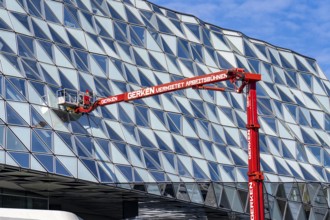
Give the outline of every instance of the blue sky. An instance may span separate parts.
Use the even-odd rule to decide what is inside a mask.
[[[192,14],[204,21],[229,29],[237,30],[250,37],[260,39],[280,47],[287,48],[302,54],[316,59],[319,64],[326,75],[330,80],[330,2],[327,0],[149,0],[154,3],[181,12]]]

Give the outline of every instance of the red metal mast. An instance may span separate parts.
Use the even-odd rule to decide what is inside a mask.
[[[250,213],[250,220],[264,220],[264,205],[263,182],[264,176],[260,169],[260,161],[259,138],[259,131],[260,125],[258,124],[257,113],[257,106],[256,85],[256,81],[250,81],[247,88],[248,93],[247,100],[247,125],[248,155],[248,181],[249,191]]]
[[[101,98],[89,105],[78,105],[74,110],[75,113],[89,113],[98,107],[112,104],[124,101],[130,101],[174,91],[188,88],[201,89],[220,91],[225,91],[225,88],[206,86],[204,85],[228,80],[235,85],[236,81],[241,81],[241,85],[236,90],[237,93],[242,93],[245,87],[247,86],[247,121],[248,157],[248,178],[250,210],[250,220],[264,220],[264,207],[263,184],[263,174],[260,169],[259,135],[258,129],[260,128],[257,117],[257,105],[256,82],[261,80],[261,74],[249,73],[244,72],[244,69],[236,68],[237,69],[224,70],[206,75],[189,78],[156,86],[150,87],[105,98]]]

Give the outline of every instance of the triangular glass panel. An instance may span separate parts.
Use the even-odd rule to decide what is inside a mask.
[[[82,143],[76,139],[75,142],[76,147],[78,156],[88,158],[92,158],[91,154],[86,149]]]
[[[159,153],[158,151],[150,150],[145,150],[145,153],[148,153],[149,157],[150,155],[154,161],[158,163],[156,164],[160,167],[161,167],[161,163],[159,157]]]
[[[171,131],[177,133],[181,133],[181,116],[178,114],[172,113],[168,113],[166,114],[167,116],[167,120],[170,132]]]
[[[232,178],[233,181],[236,181],[236,176],[235,167],[231,166],[225,166],[224,164],[223,169],[226,173],[228,175]]]
[[[65,75],[62,71],[59,71],[60,81],[61,79],[62,88],[72,89],[73,90],[77,90],[77,88],[75,88],[75,87]]]
[[[3,29],[12,30],[10,26],[2,19],[0,19],[0,28]]]
[[[313,78],[312,75],[308,74],[300,73],[300,74],[307,84],[309,88],[313,88],[312,87],[313,81],[312,83]]]
[[[154,170],[158,170],[162,169],[160,167],[151,156],[144,151],[143,153],[144,157],[144,160],[147,168],[150,169]]]
[[[38,136],[37,136],[35,132],[32,132],[31,148],[32,152],[41,153],[51,153],[50,151],[44,142],[40,140]]]
[[[165,151],[172,151],[170,147],[156,134],[158,133],[155,133],[155,137],[158,144],[159,148]]]
[[[9,128],[7,128],[6,137],[6,146],[8,150],[23,151],[27,151],[27,149],[23,144],[15,135]]]
[[[111,158],[111,155],[109,145],[109,141],[102,139],[95,139],[100,147],[101,147],[105,154],[110,158]]]
[[[163,48],[165,53],[173,55],[175,55],[171,48],[163,37],[161,37]]]
[[[257,50],[258,48],[260,52],[267,58],[268,57],[267,54],[267,47],[265,45],[259,44],[255,43],[257,44],[253,44],[257,47]]]
[[[108,109],[104,107],[105,108],[101,108],[102,115],[104,118],[111,119],[115,120],[116,118]]]
[[[72,46],[79,49],[85,49],[83,45],[68,31],[67,30],[67,34],[70,41],[71,45]],[[87,66],[87,63],[86,64]]]
[[[143,47],[144,47],[144,45],[141,41],[141,40],[135,33],[131,28],[130,31],[130,35],[131,43],[136,46]],[[143,61],[142,58],[141,60]]]
[[[156,58],[154,58],[154,56],[149,53],[149,56],[150,62],[153,68],[156,70],[164,72],[166,71],[164,67],[158,62]]]
[[[22,56],[29,58],[35,58],[35,56],[33,50],[32,51],[29,49],[33,49],[33,42],[31,38],[19,36],[17,37],[18,53],[21,57]],[[25,41],[23,39],[24,37]]]
[[[53,132],[49,130],[39,129],[34,129],[34,130],[44,142],[45,144],[46,142],[46,146],[51,150],[53,149]]]
[[[75,18],[73,14],[72,15],[72,11],[74,14],[75,9],[74,9],[69,6],[64,6],[64,25],[68,27],[75,28],[80,28],[78,21],[78,18]],[[68,8],[72,9],[72,10],[71,12]]]
[[[103,170],[103,169],[98,163],[97,165],[98,169],[101,182],[104,183],[109,183],[113,182],[113,179],[109,176],[107,172]]]
[[[138,26],[133,26],[132,24],[131,28],[131,32],[133,31],[138,38],[139,40],[142,44],[143,45],[147,44],[146,43],[146,29],[142,27]]]
[[[1,37],[0,40],[0,51],[6,52],[8,53],[15,54],[15,53]],[[0,20],[0,29],[1,27],[1,18]]]
[[[211,126],[212,130],[212,137],[214,142],[220,144],[226,144],[224,140],[223,140],[221,136],[214,127],[215,126]],[[234,146],[236,146],[235,144]]]
[[[81,51],[75,50],[73,53],[75,61],[75,62],[77,69],[85,72],[89,72],[88,63],[88,54]]]
[[[49,29],[53,38],[53,40],[57,43],[63,44],[67,45],[66,41],[64,40],[63,39],[57,32],[56,30],[52,29],[51,25],[50,27],[49,25]],[[57,47],[59,47],[61,49],[58,44]]]
[[[37,64],[36,62],[25,59],[22,59],[22,66],[23,66],[26,77],[30,79],[39,80],[41,81],[42,80],[40,74],[39,76],[39,72],[37,68]]]
[[[41,66],[40,65],[40,69],[42,73],[44,76],[45,80],[47,83],[55,85],[57,87],[56,90],[59,86],[58,83],[54,80],[46,70]],[[50,88],[52,88],[51,86]]]
[[[186,187],[184,183],[180,183],[178,184],[174,184],[175,188],[177,189],[176,192],[177,190],[176,197],[177,199],[185,201],[190,201],[187,188]]]
[[[232,209],[230,203],[228,199],[227,194],[225,190],[222,190],[220,203],[219,206],[221,208]]]
[[[107,2],[108,7],[110,11],[112,17],[119,20],[125,21],[125,19],[123,19],[121,15]]]
[[[73,146],[72,137],[74,137],[70,134],[61,132],[58,132],[58,133],[60,137],[67,145],[68,146],[73,150]]]
[[[34,155],[47,171],[53,173],[54,171],[54,157],[49,155],[44,155],[34,154]]]
[[[210,39],[210,31],[208,29],[204,28],[202,28],[202,32],[203,42],[205,45],[213,48],[213,46]]]
[[[134,182],[143,183],[144,182],[140,175],[138,173],[135,169],[133,169],[134,171]],[[143,191],[145,191],[144,189]]]
[[[310,114],[311,118],[311,122],[312,128],[321,129],[322,129],[322,128],[318,122],[318,120],[316,120],[316,118],[312,115],[314,114]]]
[[[106,122],[105,124],[108,131],[108,133],[111,139],[117,140],[120,141],[124,141],[121,137],[121,136],[117,134],[118,133],[114,131],[116,130],[113,130]]]
[[[161,184],[160,186],[161,190],[161,194],[164,196],[171,198],[176,198],[175,195],[174,191],[173,186],[172,184]]]
[[[217,168],[217,164],[210,162],[209,161],[208,166],[210,172],[211,180],[216,182],[220,182],[221,180],[221,178],[219,176],[219,172]]]
[[[72,177],[72,173],[71,175],[70,173],[62,164],[56,157],[55,160],[55,167],[56,165],[55,172],[58,174],[66,176],[71,177]]]
[[[85,159],[81,159],[81,160],[84,164],[94,176],[98,179],[98,175],[96,163],[95,161]]]
[[[159,31],[162,32],[170,34],[174,34],[172,32],[166,24],[160,19],[156,16],[158,24]]]
[[[292,88],[298,88],[296,80],[292,80],[296,77],[291,78],[293,75],[291,74],[291,77],[290,77],[289,73],[292,73],[295,75],[296,75],[296,73],[288,71],[284,71],[286,80],[288,86]]]
[[[88,90],[89,92],[93,92],[93,90],[89,84],[92,82],[87,83],[82,75],[83,75],[83,73],[79,73],[81,74],[78,74],[78,79],[80,90],[81,91],[86,91]]]
[[[229,63],[231,62],[229,62],[222,56],[218,53],[216,53],[218,62],[221,69],[230,69],[234,67]]]
[[[89,137],[83,136],[76,136],[76,137],[88,152],[90,155],[94,155],[95,151],[94,142],[93,144],[93,139]],[[77,144],[77,139],[76,142]]]
[[[200,29],[199,27],[201,26],[193,24],[185,23],[185,24],[188,28],[200,41],[201,38],[200,33]]]
[[[21,63],[19,58],[17,56],[13,56],[8,54],[3,54],[4,56],[10,63],[14,68],[14,70],[17,70],[18,72],[22,72],[21,67],[20,69],[21,64],[19,63]],[[21,74],[23,78],[23,73],[21,73]]]
[[[16,89],[8,80],[5,80],[5,86],[6,90],[5,88],[6,93],[5,95],[7,100],[19,101],[23,101],[24,102],[26,100],[22,94],[17,90]]]
[[[82,116],[78,122],[76,118],[74,118],[74,116],[69,114],[68,117],[69,115],[69,120],[70,120],[69,122],[71,126],[72,131],[75,133],[83,134],[85,135],[89,134],[87,130],[87,126],[88,127],[90,126],[88,122],[86,124],[86,128],[79,122],[86,122],[87,120],[87,116]]]
[[[295,159],[293,155],[292,156],[291,152],[284,143],[282,143],[282,147],[283,157],[286,158],[291,159]]]
[[[98,33],[99,36],[103,36],[108,38],[112,38],[108,32],[108,31],[105,30],[105,29],[97,19],[95,19],[95,24],[96,28],[95,28],[97,33]]]
[[[233,146],[238,146],[237,142],[236,142],[232,136],[225,130],[224,129],[226,140],[227,140],[227,144]]]
[[[139,66],[149,68],[149,67],[141,57],[139,54],[139,53],[134,50],[133,51],[133,52],[136,64]]]
[[[126,37],[127,31],[122,29],[124,27],[120,28],[121,26],[117,25],[122,23],[117,22],[114,22],[114,27],[115,39],[123,42],[128,42],[127,38],[129,37],[127,35]]]
[[[209,180],[209,178],[204,172],[193,159],[193,168],[194,176],[197,180],[202,181]]]
[[[133,182],[134,182],[133,178],[132,169],[133,168],[125,166],[117,165],[117,169],[118,167],[119,169],[122,173],[128,180],[128,181]]]
[[[280,54],[282,53],[279,53],[280,55],[281,60],[282,64],[283,67],[286,68],[291,69],[295,69],[290,63],[290,62],[285,59],[283,55]]]
[[[247,163],[235,153],[233,153],[235,152],[231,150],[231,155],[233,160],[235,164],[236,165],[243,166],[247,166]]]
[[[175,164],[175,155],[170,153],[163,153],[163,154],[167,160],[171,165],[174,169],[176,167]]]
[[[189,47],[189,43],[187,41],[183,40],[178,40],[177,45],[177,49],[178,57],[184,58],[191,59],[191,56],[189,50],[190,52]]]
[[[195,183],[186,183],[187,190],[189,195],[192,202],[197,203],[203,204],[204,202],[204,201],[201,194],[200,190],[197,184]]]
[[[255,53],[245,40],[243,40],[245,52],[245,55],[251,57],[258,58]]]
[[[10,82],[14,84],[17,90],[26,97],[27,97],[26,82],[26,80],[18,78],[9,78]]]
[[[73,56],[71,56],[71,51],[73,51],[73,49],[71,49],[68,47],[56,44],[58,45],[56,45],[57,47],[62,53],[65,57],[66,58],[72,63],[74,62],[73,60]],[[57,57],[54,58],[57,59]]]
[[[138,132],[140,139],[141,145],[148,148],[155,148],[157,147],[153,145],[155,144],[150,140],[149,139],[146,134],[144,134],[139,128]]]
[[[117,148],[125,157],[127,160],[128,158],[128,153],[126,147],[126,145],[122,143],[114,142],[116,143],[113,143]]]
[[[277,171],[278,173],[283,175],[290,176],[291,174],[286,170],[282,164],[275,159],[274,161],[275,163],[275,167],[276,165]]]
[[[248,63],[249,63],[252,70],[254,70],[254,72],[259,73],[260,71],[260,61],[252,59],[247,59]]]
[[[178,169],[178,171],[179,175],[188,177],[192,177],[190,173],[181,161],[179,158],[177,161]]]
[[[307,171],[304,167],[300,165],[301,170],[305,178],[305,180],[312,181],[317,181],[317,180],[310,172],[310,171],[314,172],[311,170]]]
[[[307,133],[304,129],[300,129],[302,134],[303,140],[304,138],[304,143],[309,144],[318,144],[318,142],[313,138],[312,137],[312,136]]]
[[[98,77],[94,77],[94,81],[96,89],[97,95],[105,97],[109,96],[111,93],[109,89],[108,82],[106,79],[107,78]],[[87,87],[83,87],[79,86],[82,88],[89,88]]]
[[[260,163],[262,167],[262,170],[267,172],[274,173],[275,173],[273,169],[271,169],[269,165],[262,159],[261,158]]]
[[[44,4],[45,16],[46,20],[49,21],[59,24],[60,24],[60,22],[56,16],[55,17],[54,13],[48,5],[49,4]]]
[[[13,14],[18,21],[28,30],[30,31],[29,18],[30,17],[24,14],[20,13],[11,12],[11,14]]]
[[[37,24],[37,23],[32,20],[32,25],[34,30],[35,36],[46,40],[50,40],[49,38]]]
[[[13,158],[21,167],[29,169],[30,167],[30,155],[26,153],[9,152],[9,156],[10,154]]]
[[[10,106],[7,102],[6,108],[7,118],[7,122],[10,124],[26,126],[28,126],[28,123],[24,121],[24,119]]]
[[[93,13],[98,14],[96,15],[107,16],[111,15],[109,13],[109,12],[106,2],[107,1],[100,1],[92,0],[90,1]]]
[[[202,63],[204,62],[203,57],[202,50],[202,46],[197,44],[191,44],[193,59],[194,60],[198,62]]]
[[[138,18],[127,8],[129,7],[125,7],[126,11],[126,14],[129,22],[132,23],[140,25],[142,25],[142,24]]]
[[[306,72],[310,72],[309,71],[303,63],[295,56],[294,55],[295,59],[295,60],[297,67],[298,70]]]

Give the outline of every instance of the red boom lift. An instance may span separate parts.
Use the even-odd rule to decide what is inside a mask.
[[[198,89],[202,89],[220,91],[224,91],[226,89],[212,86],[205,86],[205,85],[228,80],[235,85],[237,93],[242,93],[244,88],[247,87],[247,120],[248,160],[248,180],[250,211],[250,220],[264,220],[263,174],[260,169],[259,138],[259,134],[258,130],[260,127],[257,118],[257,107],[256,82],[261,80],[261,74],[247,73],[243,69],[237,68],[236,69],[224,70],[217,72],[185,79],[160,85],[141,89],[136,91],[128,92],[121,94],[98,99],[94,102],[90,101],[84,104],[84,100],[93,100],[89,93],[78,93],[74,95],[68,91],[64,90],[58,91],[58,95],[59,105],[78,114],[83,113],[89,113],[98,107],[126,101],[126,102],[161,94],[189,88]],[[237,88],[235,83],[239,81],[242,83]]]

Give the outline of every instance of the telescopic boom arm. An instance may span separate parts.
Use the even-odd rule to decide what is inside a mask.
[[[126,101],[130,101],[170,92],[189,88],[213,90],[218,91],[224,91],[224,88],[206,86],[204,85],[228,80],[235,85],[236,81],[241,81],[240,87],[236,88],[236,92],[242,93],[244,88],[247,87],[247,123],[248,157],[248,180],[249,192],[250,214],[250,220],[264,220],[264,208],[263,185],[264,176],[260,169],[259,133],[258,130],[260,127],[258,123],[257,114],[256,82],[261,80],[261,74],[249,73],[244,72],[244,69],[236,68],[237,69],[224,70],[206,75],[189,78],[156,86],[141,89],[136,91],[128,92],[121,94],[99,99],[93,103],[81,105],[79,104],[73,107],[75,113],[89,113],[98,107]]]
[[[233,83],[237,81],[242,81],[242,86],[235,91],[241,93],[246,85],[251,81],[257,81],[261,79],[261,77],[259,74],[245,73],[244,69],[236,68],[237,69],[224,70],[217,72],[200,76],[198,76],[177,81],[155,86],[141,89],[136,91],[128,92],[121,94],[99,99],[86,108],[86,106],[79,106],[75,108],[74,112],[79,114],[80,113],[89,113],[98,107],[112,104],[124,101],[130,101],[170,92],[189,88],[202,89],[209,89],[213,90],[224,91],[224,88],[210,87],[203,86],[206,84],[216,83],[217,82],[229,80]]]

